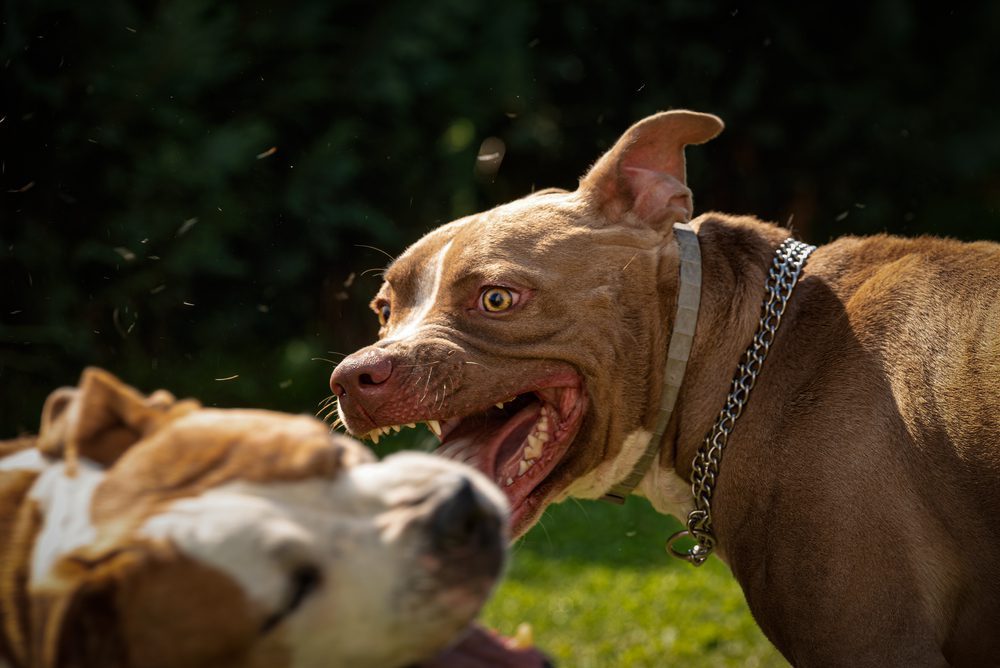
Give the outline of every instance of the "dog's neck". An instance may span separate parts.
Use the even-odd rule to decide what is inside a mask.
[[[787,230],[747,217],[733,217],[716,214],[706,214],[693,221],[701,247],[703,273],[700,313],[689,362],[672,420],[663,439],[660,460],[661,469],[672,469],[686,486],[690,478],[692,461],[698,448],[717,416],[726,399],[736,367],[758,324],[767,273],[775,250],[788,235]],[[661,366],[666,352],[657,350],[657,361]]]

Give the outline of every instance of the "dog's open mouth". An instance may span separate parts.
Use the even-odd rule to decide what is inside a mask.
[[[429,427],[442,441],[435,453],[477,468],[497,483],[507,494],[512,506],[512,524],[516,533],[544,499],[534,493],[565,456],[579,429],[586,409],[587,400],[580,377],[576,373],[540,381],[512,397],[501,398],[493,404],[462,416],[427,421]],[[391,430],[398,431],[399,427],[384,427],[375,430],[374,438]]]

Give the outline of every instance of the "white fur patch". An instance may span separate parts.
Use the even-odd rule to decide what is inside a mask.
[[[46,469],[49,464],[37,449],[32,448],[20,451],[6,457],[0,459],[0,471],[10,471],[19,470],[40,472]]]
[[[561,501],[568,497],[585,498],[598,498],[602,496],[614,485],[622,480],[630,473],[645,451],[652,433],[641,428],[627,435],[616,457],[602,462],[596,467],[585,475],[572,482],[566,489],[557,501]]]
[[[601,463],[589,473],[570,484],[557,501],[561,501],[568,497],[585,498],[599,498],[630,473],[645,451],[652,435],[649,431],[639,429],[627,435],[617,457]],[[633,492],[636,496],[646,497],[658,512],[674,516],[683,521],[693,506],[690,485],[677,475],[673,468],[663,469],[655,458],[653,463]]]
[[[62,556],[93,541],[97,537],[91,518],[91,502],[94,492],[105,476],[103,468],[88,460],[82,459],[78,462],[76,475],[72,478],[66,475],[64,462],[59,462],[50,466],[38,477],[29,493],[29,498],[38,504],[43,517],[43,526],[36,540],[31,566],[31,584],[37,584],[44,580],[57,560]]]
[[[432,309],[437,300],[441,287],[442,274],[444,269],[446,256],[452,245],[453,240],[449,240],[436,255],[430,270],[422,275],[413,311],[406,320],[399,324],[391,335],[382,342],[402,340],[412,337],[423,326],[423,322]]]
[[[690,483],[682,479],[673,468],[662,468],[654,463],[650,470],[644,477],[635,490],[635,494],[647,498],[655,509],[660,513],[672,515],[683,522],[694,506],[691,487]]]

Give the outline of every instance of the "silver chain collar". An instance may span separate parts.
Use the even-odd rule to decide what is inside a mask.
[[[719,474],[722,454],[736,421],[742,413],[773,341],[786,307],[807,259],[816,247],[788,238],[776,250],[766,286],[766,296],[757,330],[751,343],[739,363],[727,400],[714,425],[699,448],[693,462],[691,481],[695,508],[689,513],[686,524],[687,528],[672,535],[665,546],[670,554],[698,566],[708,558],[716,546],[711,507],[712,498]],[[679,551],[675,546],[676,541],[684,537],[696,540],[696,544],[687,552]]]

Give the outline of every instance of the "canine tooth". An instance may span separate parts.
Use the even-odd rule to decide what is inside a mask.
[[[381,432],[382,431],[377,428],[368,434],[370,438],[374,444],[378,444]]]
[[[441,431],[440,422],[437,420],[430,420],[426,422],[428,426],[435,435],[440,438],[442,433]]]

